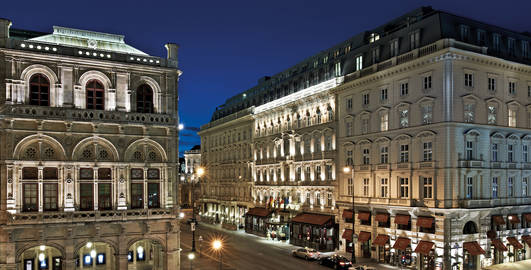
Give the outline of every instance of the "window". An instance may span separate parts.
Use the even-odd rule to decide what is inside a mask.
[[[80,210],[85,211],[90,211],[94,210],[94,192],[93,187],[94,187],[93,183],[80,183]]]
[[[320,165],[316,165],[315,170],[315,175],[314,179],[317,180],[322,180],[322,176],[321,171],[322,173],[321,167]]]
[[[43,186],[43,205],[44,211],[57,211],[58,207],[58,184],[56,183],[44,183]]]
[[[422,112],[422,122],[424,125],[431,124],[433,121],[433,105],[431,104],[425,104],[421,106]]]
[[[388,179],[386,178],[381,178],[380,181],[380,196],[383,198],[387,198],[388,196]]]
[[[466,141],[465,156],[466,160],[473,160],[474,157],[473,152],[474,154],[473,143],[472,141]]]
[[[418,30],[416,31],[415,31],[409,35],[410,39],[410,49],[412,50],[418,48],[420,44],[420,31]]]
[[[423,161],[432,161],[432,142],[424,142],[423,145]]]
[[[470,199],[473,198],[473,177],[467,177],[466,180],[466,198]]]
[[[388,130],[389,120],[389,115],[387,111],[383,111],[385,112],[381,112],[380,119],[380,131],[386,131]]]
[[[498,196],[498,177],[493,177],[492,180],[492,198],[497,198]]]
[[[367,94],[363,94],[362,98],[363,102],[363,105],[368,105],[369,103],[369,93],[365,93]]]
[[[408,198],[409,196],[409,179],[407,178],[399,178],[400,188],[400,197],[403,198]]]
[[[364,148],[366,149],[363,149],[363,164],[366,165],[370,164],[370,152],[368,148]]]
[[[311,169],[308,165],[306,168],[305,166],[305,181],[307,181],[311,180]]]
[[[49,94],[50,84],[47,78],[40,74],[34,74],[30,79],[30,84],[29,82],[30,90],[29,98],[30,100],[30,105],[45,106],[49,106]]]
[[[466,103],[464,106],[464,122],[468,123],[472,123],[474,122],[475,112],[475,104],[471,103]]]
[[[352,158],[353,152],[352,150],[348,150],[346,153],[346,165],[348,166],[352,166],[353,164],[353,160]]]
[[[349,120],[347,120],[346,123],[346,136],[352,136],[352,122]]]
[[[408,108],[403,108],[399,110],[399,115],[400,119],[399,120],[400,128],[405,128],[409,126],[409,112]]]
[[[382,146],[380,149],[380,163],[383,164],[387,164],[388,162],[388,147],[386,146]]]
[[[487,110],[488,113],[487,118],[488,124],[490,124],[495,125],[497,122],[497,110],[496,106],[492,105],[488,105]]]
[[[378,62],[379,60],[379,47],[375,47],[377,48],[373,48],[371,51],[372,63],[374,64]]]
[[[301,180],[302,172],[302,171],[301,167],[297,167],[296,172],[296,180]]]
[[[363,196],[368,197],[369,195],[369,178],[364,178],[363,181]]]
[[[404,144],[400,145],[400,161],[401,163],[408,162],[409,160],[409,145],[407,144]]]
[[[98,210],[111,210],[112,208],[112,200],[111,183],[100,183],[102,182],[98,183]]]
[[[380,90],[380,99],[383,103],[383,101],[387,101],[388,97],[388,92],[387,88],[384,88]]]
[[[31,212],[38,211],[38,184],[34,183],[25,183],[22,185],[23,189],[23,211],[26,212]]]
[[[356,59],[356,71],[361,70],[363,67],[363,56],[359,55],[361,56],[357,56]]]
[[[337,77],[341,76],[341,64],[340,62],[336,62],[335,65],[335,76]]]
[[[514,145],[510,144],[508,144],[507,147],[507,154],[508,162],[512,162],[516,161],[514,159]]]
[[[143,183],[132,183],[131,186],[131,208],[133,209],[144,208],[143,193],[144,195],[143,188]]]
[[[400,84],[400,96],[407,96],[408,94],[408,82],[405,82]]]
[[[98,81],[96,80],[92,80],[87,83],[86,88],[86,108],[89,109],[104,110],[104,88],[102,84]]]
[[[325,166],[326,174],[326,179],[329,180],[333,180],[333,172],[332,167],[331,165],[327,165]]]
[[[493,34],[493,41],[492,46],[493,50],[498,51],[499,51],[500,47],[500,40],[501,38],[500,34],[494,33]]]
[[[491,145],[491,157],[492,161],[496,162],[497,160],[498,162],[498,144],[495,143]]]
[[[508,94],[511,95],[515,95],[516,93],[516,82],[509,82],[508,85]]]
[[[522,57],[525,58],[529,58],[529,42],[524,40],[521,42],[522,48]]]
[[[507,182],[507,195],[508,197],[512,197],[514,194],[514,178],[512,177],[508,177]]]
[[[317,153],[321,151],[321,137],[319,136],[314,139],[314,153],[315,151]]]
[[[529,159],[529,156],[528,145],[524,144],[522,146],[522,161],[526,163],[528,163]]]
[[[522,197],[527,197],[528,195],[528,178],[526,177],[524,178],[522,178]]]
[[[398,55],[399,53],[399,44],[398,39],[397,39],[390,41],[390,56],[393,57]]]
[[[423,198],[428,199],[432,199],[433,197],[433,181],[431,177],[423,177]]]
[[[379,40],[380,37],[379,34],[375,33],[371,33],[369,39],[369,43],[372,43]]]
[[[347,186],[348,191],[348,195],[351,196],[353,195],[353,180],[352,178],[348,178],[348,188]]]
[[[369,132],[369,119],[367,118],[363,118],[362,121],[361,131],[364,135],[365,134]]]
[[[465,73],[464,76],[464,81],[465,87],[473,87],[474,82],[473,79],[473,74],[471,73]]]
[[[516,42],[514,38],[509,38],[507,39],[508,45],[508,51],[509,55],[514,56],[515,56],[515,44]]]
[[[328,151],[333,150],[332,147],[332,136],[328,135],[325,135],[325,150]]]
[[[352,106],[353,106],[352,102],[352,98],[347,98],[346,103],[346,107],[348,111],[352,110]]]
[[[136,107],[137,112],[142,113],[152,113],[154,112],[153,105],[153,93],[152,89],[148,85],[144,84],[137,89],[136,97],[137,101],[137,109]]]
[[[516,127],[516,109],[514,108],[509,108],[508,111],[508,123],[509,127]]]
[[[426,76],[424,76],[423,81],[423,86],[424,90],[427,90],[432,88],[432,76],[430,75]]]
[[[492,92],[496,91],[496,78],[489,77],[488,80],[488,90],[490,91],[494,91]]]
[[[468,42],[469,38],[470,31],[470,27],[466,25],[460,25],[460,36],[462,41],[467,42]]]
[[[160,200],[159,183],[148,183],[148,208],[160,208]]]
[[[477,30],[477,41],[479,46],[485,46],[486,44],[486,32],[483,30]]]

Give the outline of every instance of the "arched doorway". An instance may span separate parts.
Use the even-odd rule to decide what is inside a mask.
[[[114,248],[110,245],[104,242],[86,242],[83,246],[79,247],[75,254],[76,262],[75,260],[76,269],[98,269],[111,270],[116,268],[115,252]]]
[[[165,252],[163,247],[158,241],[149,239],[145,239],[134,242],[129,248],[128,251],[128,269],[133,270],[139,269],[152,270],[160,270],[164,269],[164,256]]]
[[[479,260],[478,256],[474,254],[470,254],[465,248],[463,256],[464,259],[463,264],[463,268],[464,270],[468,270],[477,269],[478,264]],[[463,234],[465,235],[470,234],[474,234],[478,233],[478,231],[476,223],[472,221],[469,221],[464,225],[463,230]]]
[[[45,245],[38,246],[27,249],[21,254],[19,266],[17,269],[30,270],[42,269],[53,270],[61,270],[65,269],[63,266],[64,257],[58,249],[54,247]]]

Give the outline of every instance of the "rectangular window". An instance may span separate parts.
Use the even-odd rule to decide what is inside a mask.
[[[514,38],[509,38],[507,39],[508,45],[508,51],[509,55],[514,56],[515,54],[515,44],[516,42]]]
[[[474,122],[475,114],[475,104],[471,103],[466,103],[464,106],[464,122],[468,123],[472,123]]]
[[[326,151],[330,151],[333,150],[332,147],[332,137],[329,135],[325,135],[325,149]],[[289,143],[288,146],[289,148]]]
[[[490,91],[494,91],[492,92],[496,91],[496,78],[489,77],[488,80],[488,90]]]
[[[148,183],[148,208],[160,208],[160,190],[159,183]]]
[[[387,164],[388,162],[388,147],[386,146],[382,146],[380,149],[380,163],[383,164]]]
[[[386,178],[381,178],[380,185],[380,196],[383,198],[387,198],[388,196],[388,179]]]
[[[516,82],[509,82],[508,85],[508,94],[511,95],[515,95],[516,93]]]
[[[486,44],[486,32],[483,30],[477,30],[477,41],[479,46],[485,46]]]
[[[326,175],[327,180],[333,180],[333,173],[332,166],[330,165],[326,165],[326,168],[325,166],[327,177]]]
[[[389,115],[387,111],[385,111],[381,113],[380,118],[380,130],[382,131],[386,131],[388,130],[389,122]]]
[[[409,179],[407,178],[399,178],[400,186],[400,197],[403,198],[408,198],[409,196]]]
[[[424,125],[431,124],[433,121],[433,105],[431,104],[426,104],[421,107],[422,109],[422,120]]]
[[[492,198],[497,198],[498,196],[498,177],[493,177],[492,180]]]
[[[423,177],[423,190],[424,190],[423,194],[425,199],[432,199],[433,197],[433,181],[431,177]]]
[[[365,134],[369,132],[369,120],[368,118],[364,118],[363,120],[362,118],[362,127],[361,125],[362,130],[361,130],[363,134]]]
[[[423,145],[423,161],[432,161],[432,142],[424,142]]]
[[[467,42],[469,41],[470,29],[470,27],[466,25],[460,25],[460,36],[462,41]]]
[[[400,145],[400,162],[402,163],[409,162],[409,145],[407,144],[402,144],[404,145]]]
[[[380,99],[383,103],[383,101],[387,101],[388,97],[388,92],[387,88],[384,88],[380,90]]]
[[[38,207],[38,184],[34,183],[25,183],[22,185],[23,191],[23,211],[26,212],[34,212],[39,210]]]
[[[379,60],[379,47],[375,47],[377,48],[372,49],[371,53],[372,59],[372,63],[374,64],[378,62]]]
[[[522,48],[522,56],[524,59],[529,58],[529,42],[524,40],[521,42]]]
[[[473,153],[473,142],[471,141],[466,141],[465,156],[466,160],[473,160],[474,156]]]
[[[499,51],[500,47],[500,41],[501,37],[500,34],[494,33],[493,34],[493,42],[492,47],[494,51]]]
[[[524,178],[522,178],[522,197],[527,197],[528,195],[528,178],[526,177]]]
[[[424,76],[423,81],[423,86],[424,90],[427,90],[432,88],[432,76],[430,75],[426,76]]]
[[[93,170],[92,168],[80,168],[79,172],[80,174],[80,179],[85,180],[90,180],[94,179],[94,175]]]
[[[369,195],[369,178],[364,178],[363,181],[363,196],[368,197]]]
[[[514,145],[510,144],[508,144],[507,147],[508,158],[508,162],[514,162]]]
[[[405,82],[400,84],[400,96],[407,96],[408,94],[408,82]]]
[[[418,30],[409,34],[410,40],[410,49],[412,50],[418,48],[420,45],[420,31]]]
[[[353,195],[353,180],[352,178],[348,178],[348,188],[347,186],[348,195],[351,196]]]
[[[528,85],[528,97],[531,97],[531,85]]]
[[[393,57],[398,55],[399,53],[399,44],[398,39],[397,39],[390,41],[390,56]]]
[[[307,181],[311,180],[311,169],[308,165],[306,168],[305,166],[305,181]]]
[[[466,180],[466,198],[470,199],[473,198],[473,177],[467,177]]]
[[[529,156],[528,145],[524,144],[522,146],[522,160],[524,163],[528,163]]]
[[[348,166],[352,166],[353,164],[353,152],[352,150],[348,150],[346,153],[346,165]]]
[[[83,211],[90,211],[94,210],[94,188],[93,190],[94,184],[92,183],[80,183],[80,210]]]
[[[315,178],[313,179],[318,180],[322,179],[321,176],[321,166],[319,165],[318,164],[315,168]]]
[[[488,124],[495,125],[497,122],[497,110],[496,106],[492,105],[489,105],[487,109],[488,113],[487,117],[488,123]]]
[[[507,182],[507,196],[509,197],[513,197],[514,193],[514,178],[512,177],[508,177]]]
[[[335,64],[335,76],[337,77],[341,76],[341,64],[342,63],[338,62],[336,63]]]
[[[98,209],[101,210],[111,210],[112,208],[112,195],[111,188],[112,184],[110,183],[98,183]]]
[[[346,125],[346,136],[352,136],[352,122],[347,120]]]
[[[509,108],[508,111],[508,123],[509,127],[516,127],[516,109],[514,108]]]
[[[56,183],[44,183],[43,186],[43,201],[44,211],[57,211],[58,207],[58,184]]]
[[[143,183],[132,183],[131,186],[131,208],[134,209],[144,208],[144,203],[143,199],[144,191]]]
[[[363,67],[363,56],[359,55],[361,56],[357,56],[356,59],[356,71],[361,70]]]
[[[498,144],[495,143],[491,145],[491,157],[492,161],[496,162],[497,160],[498,162]]]
[[[352,103],[352,98],[347,98],[346,103],[346,105],[347,111],[351,111],[352,109],[353,104]]]
[[[399,110],[399,115],[400,119],[399,125],[400,123],[400,128],[405,128],[409,126],[409,111],[407,108],[403,108]]]
[[[370,153],[368,148],[364,148],[366,149],[363,149],[363,164],[366,165],[370,164]]]
[[[464,76],[465,87],[473,87],[473,82],[474,84],[473,78],[473,74],[471,73],[465,73]]]
[[[363,105],[368,105],[369,103],[369,93],[365,93],[367,94],[363,94],[362,98],[363,102]]]

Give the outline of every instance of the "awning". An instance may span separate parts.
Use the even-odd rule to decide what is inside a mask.
[[[260,208],[256,207],[254,208],[250,208],[246,214],[246,215],[250,215],[254,216],[263,217],[269,216],[271,213],[271,211],[265,208]]]
[[[360,211],[359,213],[358,211],[358,218],[359,220],[368,221],[370,220],[370,217],[371,213],[369,212],[364,212]]]
[[[433,227],[433,223],[434,219],[433,217],[418,217],[417,220],[417,227],[419,227],[428,228],[428,229]]]
[[[410,217],[409,215],[405,215],[397,214],[395,217],[395,224],[406,225],[410,224],[409,223]]]
[[[496,249],[498,249],[500,251],[506,251],[508,250],[506,246],[502,243],[500,239],[492,239],[492,243]]]
[[[423,254],[424,255],[429,255],[429,253],[432,248],[434,244],[434,243],[429,241],[425,241],[421,240],[416,247],[414,252]]]
[[[469,255],[475,256],[486,253],[481,247],[476,240],[471,242],[467,242],[463,243],[463,248],[469,252],[471,254]]]
[[[353,233],[351,229],[345,229],[345,230],[342,235],[342,238],[347,240],[348,241],[352,241],[352,235]]]
[[[379,234],[375,239],[373,242],[374,245],[384,246],[389,241],[389,237],[390,236],[386,235]]]
[[[503,216],[499,215],[494,215],[493,217],[492,215],[493,222],[497,225],[503,225],[505,224],[505,220],[504,220]]]
[[[385,213],[377,213],[375,217],[376,222],[387,223],[389,219],[389,214]]]
[[[352,219],[352,217],[353,215],[351,210],[343,210],[343,213],[342,218],[345,219]]]
[[[489,239],[493,239],[497,237],[497,235],[496,231],[490,230],[488,231],[487,232],[487,236]]]
[[[530,248],[531,246],[531,236],[529,235],[524,235],[523,237],[522,235],[522,239]]]
[[[403,250],[405,250],[409,245],[411,240],[409,238],[399,237],[398,237],[394,245],[393,246],[394,249]]]
[[[508,242],[516,249],[522,249],[523,247],[523,245],[514,237],[507,237]]]
[[[332,218],[332,216],[326,215],[314,214],[306,213],[302,213],[293,218],[292,218],[291,222],[303,223],[308,224],[317,225],[321,226],[329,222]]]
[[[526,213],[525,215],[524,213],[525,219],[527,222],[531,222],[531,213]]]
[[[360,231],[358,238],[358,241],[361,243],[368,241],[371,237],[371,233],[369,232],[364,231]]]
[[[520,223],[520,219],[519,219],[518,215],[512,214],[514,215],[508,215],[508,219],[510,223],[514,224],[518,224]]]

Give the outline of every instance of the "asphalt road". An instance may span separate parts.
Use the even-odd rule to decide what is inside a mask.
[[[253,270],[292,269],[296,270],[327,269],[331,269],[320,265],[314,261],[307,261],[291,256],[291,250],[296,248],[288,244],[276,243],[271,242],[258,237],[240,232],[227,231],[211,225],[204,225],[200,224],[196,229],[196,249],[201,253],[201,257],[194,261],[195,266],[192,269],[219,269],[219,253],[214,251],[211,247],[212,239],[222,239],[223,245],[222,262],[223,260],[223,269]],[[185,255],[190,251],[192,240],[192,234],[190,231],[190,225],[184,223],[181,227],[181,246],[183,250],[181,258],[181,269],[190,269],[189,261]],[[199,245],[199,235],[204,239]]]

